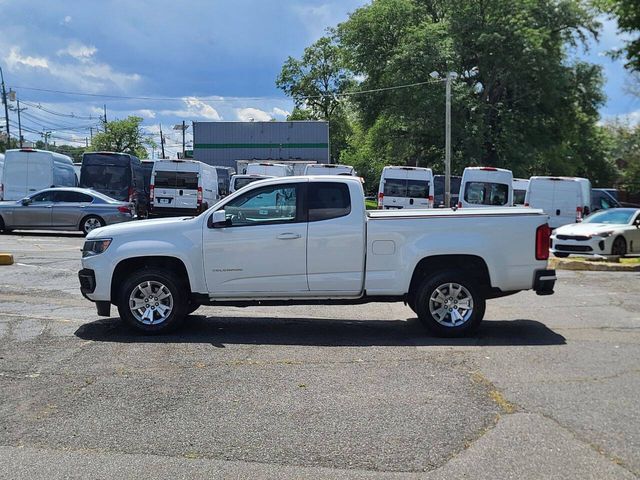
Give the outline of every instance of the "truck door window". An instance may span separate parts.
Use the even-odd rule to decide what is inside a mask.
[[[349,190],[347,185],[342,183],[337,183],[321,182],[323,183],[310,182],[308,189],[308,199],[309,211],[308,218],[310,222],[330,219],[345,216],[349,214],[351,210]]]
[[[231,226],[241,226],[296,222],[298,197],[296,185],[288,185],[269,186],[250,191],[241,196],[234,199],[224,206],[227,219],[231,220]]]

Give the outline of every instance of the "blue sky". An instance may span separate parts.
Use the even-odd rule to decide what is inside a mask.
[[[237,0],[233,1],[209,0],[170,1],[166,0],[68,0],[61,2],[39,0],[0,0],[0,18],[7,19],[0,29],[0,61],[7,85],[17,91],[24,108],[23,123],[27,129],[53,131],[56,143],[67,143],[63,139],[82,141],[106,103],[108,119],[123,118],[132,113],[142,116],[148,132],[156,135],[160,122],[170,136],[170,153],[178,151],[179,135],[169,127],[181,121],[285,119],[293,104],[275,86],[275,79],[287,56],[300,56],[304,48],[321,36],[326,28],[346,19],[349,13],[367,2],[360,0]],[[636,122],[640,121],[640,100],[623,91],[627,76],[620,61],[610,60],[604,52],[621,44],[614,22],[606,21],[600,44],[593,43],[588,52],[580,50],[574,54],[605,66],[608,102],[601,112],[604,119],[622,115]],[[30,88],[120,96],[161,97],[166,100],[121,99],[59,94],[35,90]],[[54,113],[75,114],[76,118],[54,115],[38,108],[38,104]],[[26,133],[27,138],[37,138],[35,133]],[[9,117],[17,122],[15,111]]]

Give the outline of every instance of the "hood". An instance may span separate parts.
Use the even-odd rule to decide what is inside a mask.
[[[599,223],[578,223],[576,224],[570,224],[557,228],[554,233],[556,235],[560,234],[565,235],[581,235],[583,236],[596,234],[610,231],[614,231],[620,227],[620,225]]]
[[[189,227],[193,227],[193,224],[201,221],[200,217],[173,217],[147,220],[140,220],[125,222],[98,228],[90,232],[86,237],[88,240],[107,237],[112,238],[119,236],[133,234],[141,239],[150,238],[155,238],[155,234],[159,232],[165,233],[171,229],[182,230]]]

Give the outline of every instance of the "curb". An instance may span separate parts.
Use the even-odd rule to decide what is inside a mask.
[[[14,263],[14,259],[12,255],[7,253],[0,253],[0,265],[11,265]]]
[[[595,262],[587,261],[582,261],[567,259],[552,258],[549,262],[550,267],[560,270],[587,271],[598,271],[621,272],[640,272],[640,264],[632,265],[599,261]]]

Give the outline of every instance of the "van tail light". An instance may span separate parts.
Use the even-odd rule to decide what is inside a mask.
[[[4,188],[3,184],[0,184],[0,200],[3,200]]]
[[[120,206],[117,208],[120,213],[122,213],[131,214],[131,210],[130,207],[126,206]]]
[[[528,202],[525,202],[524,205],[525,207],[529,207],[530,206]]]
[[[536,235],[535,256],[536,260],[548,260],[549,256],[551,230],[548,224],[545,224],[538,227],[536,231]]]
[[[133,199],[135,191],[133,187],[129,187],[128,194],[128,200],[129,202],[133,202]]]
[[[154,199],[155,189],[154,185],[150,185],[150,203],[154,204]]]
[[[428,206],[429,208],[433,208],[434,206],[434,196],[430,195],[428,197]]]
[[[199,207],[202,203],[203,199],[203,194],[202,187],[198,187],[197,194],[197,203]]]
[[[460,208],[462,208],[462,202],[458,202],[458,203],[457,207]]]
[[[582,207],[578,206],[576,209],[576,223],[582,222],[582,215],[583,211]]]
[[[384,195],[382,192],[378,194],[378,209],[382,209],[383,207],[383,203]]]

